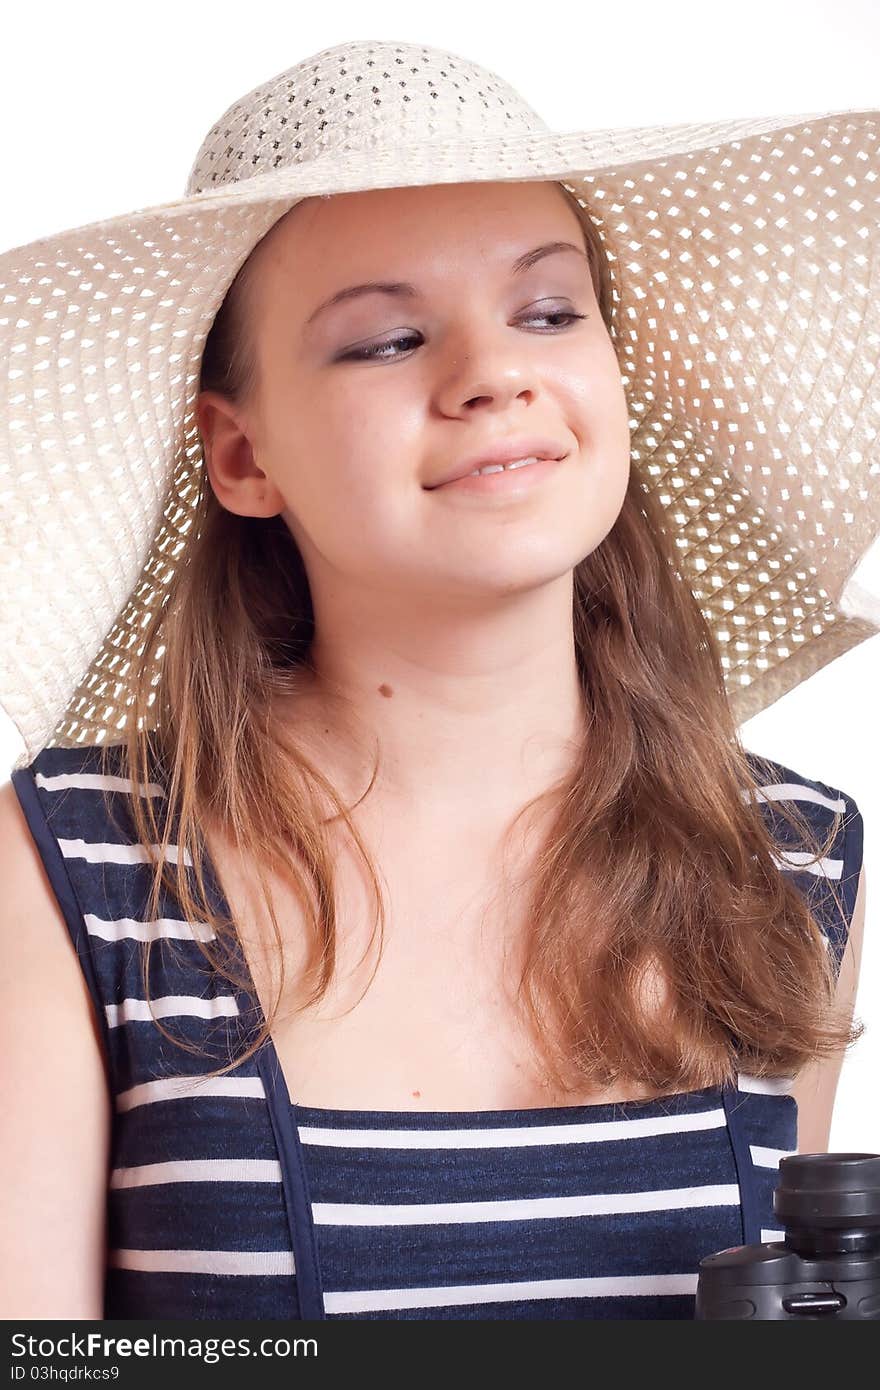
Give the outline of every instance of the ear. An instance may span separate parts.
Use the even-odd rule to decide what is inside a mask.
[[[243,516],[266,517],[276,515],[285,505],[284,498],[256,461],[254,436],[255,428],[248,420],[243,409],[217,391],[201,391],[196,406],[198,428],[202,443],[205,465],[212,489],[218,500],[227,510]]]

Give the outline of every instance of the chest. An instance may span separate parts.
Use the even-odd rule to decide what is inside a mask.
[[[328,991],[316,1002],[309,1001],[308,921],[292,887],[274,876],[270,879],[282,939],[280,949],[251,864],[237,855],[218,832],[206,834],[210,854],[233,917],[264,1016],[280,997],[271,1035],[291,1100],[307,1107],[362,1110],[484,1110],[611,1102],[649,1098],[653,1092],[634,1084],[560,1094],[545,1081],[541,1059],[516,994],[521,947],[527,928],[525,895],[487,876],[485,859],[474,845],[452,857],[436,852],[393,854],[386,850],[379,862],[386,911],[384,935],[371,941],[374,905],[355,856],[343,848],[334,859],[337,922],[334,969]]]

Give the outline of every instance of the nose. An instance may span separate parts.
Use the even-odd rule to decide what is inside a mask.
[[[497,330],[490,328],[469,332],[467,343],[452,350],[446,363],[440,369],[442,373],[441,401],[448,414],[480,407],[505,411],[519,396],[530,402],[538,390],[538,374],[529,343],[515,337],[515,331],[508,324]]]

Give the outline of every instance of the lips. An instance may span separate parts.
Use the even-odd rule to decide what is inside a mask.
[[[531,457],[559,461],[566,456],[567,448],[549,437],[522,437],[518,438],[506,438],[486,447],[484,451],[450,466],[436,479],[423,485],[428,491],[464,477],[483,467],[504,464]]]

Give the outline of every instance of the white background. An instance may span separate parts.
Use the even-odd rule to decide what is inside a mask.
[[[0,251],[46,234],[180,196],[197,149],[210,126],[238,95],[322,48],[352,39],[393,39],[447,47],[492,69],[516,86],[551,126],[563,130],[880,106],[880,7],[874,1],[740,0],[728,5],[682,0],[631,0],[624,6],[575,5],[548,0],[535,7],[449,0],[434,8],[395,3],[296,5],[151,0],[150,4],[21,5],[4,11],[0,125],[3,131],[3,195],[0,204]],[[880,794],[874,721],[880,664],[880,636],[844,656],[742,727],[745,745],[809,777],[825,781],[853,797],[863,812],[868,896],[865,944],[856,1014],[866,1025],[865,1037],[845,1056],[829,1149],[880,1152],[880,1101],[876,1083],[880,1062],[880,943],[872,882],[880,882]],[[0,778],[4,781],[22,745],[0,711]],[[880,592],[880,563],[873,558],[859,578]]]

